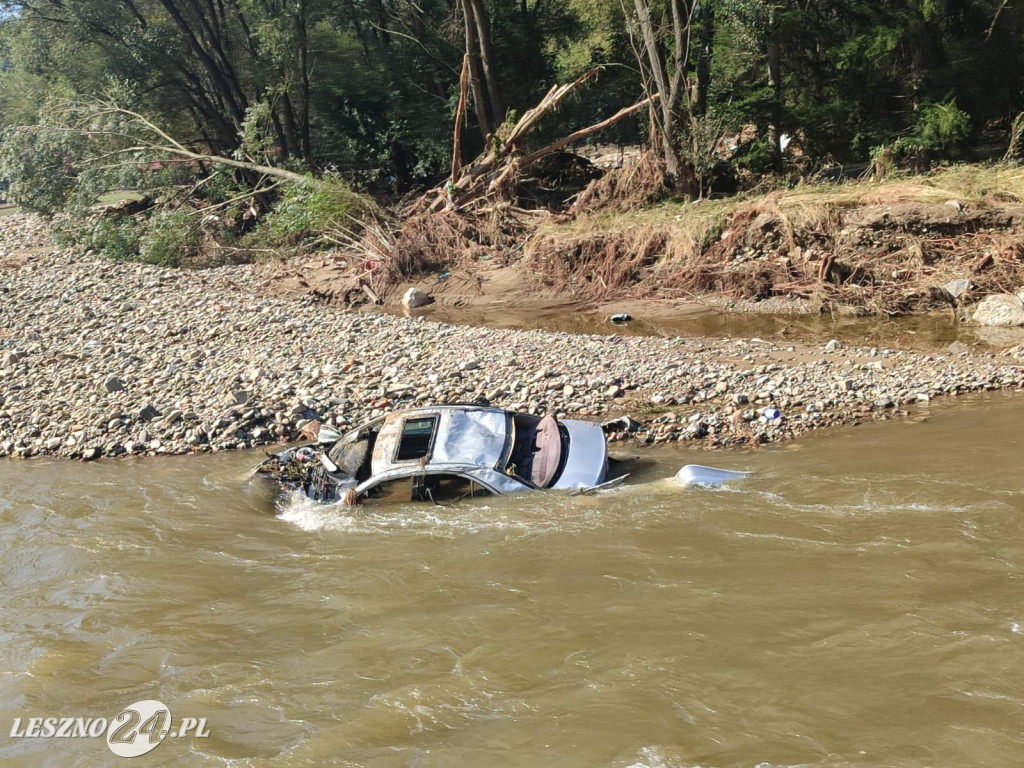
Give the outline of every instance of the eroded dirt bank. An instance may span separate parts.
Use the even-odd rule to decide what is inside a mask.
[[[792,188],[757,197],[637,206],[606,201],[595,208],[579,203],[565,214],[555,215],[498,205],[476,212],[441,213],[407,221],[393,234],[382,236],[388,248],[307,258],[276,265],[267,271],[269,289],[280,295],[308,294],[338,304],[365,303],[378,296],[395,307],[410,284],[432,294],[436,316],[526,313],[552,313],[563,309],[603,316],[620,311],[658,321],[703,312],[886,317],[933,312],[966,318],[975,302],[992,293],[1013,293],[1024,285],[1024,169],[963,167],[909,180]],[[958,282],[968,290],[951,289]]]
[[[0,382],[0,456],[52,454],[77,457],[204,452],[294,440],[314,417],[339,426],[361,422],[384,410],[416,403],[482,401],[509,408],[606,419],[628,412],[641,420],[632,437],[644,441],[685,441],[704,446],[745,445],[788,439],[811,429],[889,416],[935,396],[1024,386],[1024,368],[1015,349],[993,354],[938,354],[805,343],[779,344],[753,339],[675,339],[573,334],[455,326],[399,317],[353,313],[306,296],[294,299],[267,296],[265,271],[252,266],[190,271],[109,262],[48,246],[45,225],[29,216],[11,216],[0,221]],[[764,409],[779,409],[779,418],[765,418]]]

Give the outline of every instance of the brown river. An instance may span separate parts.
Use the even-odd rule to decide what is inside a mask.
[[[109,718],[138,700],[159,699],[175,718],[206,718],[208,737],[172,737],[128,766],[273,766],[653,768],[827,766],[1014,766],[1024,764],[1024,475],[1021,471],[1022,394],[935,403],[912,420],[834,431],[761,452],[712,454],[667,448],[644,453],[632,485],[594,497],[531,495],[459,502],[456,506],[381,505],[349,510],[275,499],[245,476],[256,454],[79,463],[40,461],[0,463],[0,530],[3,580],[0,601],[0,766],[118,766],[104,738],[26,738],[11,735],[16,718]],[[752,471],[751,477],[727,490],[682,489],[667,480],[685,462]]]

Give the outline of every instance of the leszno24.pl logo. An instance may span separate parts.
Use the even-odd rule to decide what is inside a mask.
[[[198,738],[208,737],[210,733],[206,728],[207,718],[183,717],[175,728],[169,708],[158,700],[143,700],[130,705],[109,720],[105,718],[78,717],[15,718],[10,733],[11,738],[98,738],[105,734],[108,747],[115,755],[128,758],[146,754],[161,744],[165,738],[181,738],[190,734]]]

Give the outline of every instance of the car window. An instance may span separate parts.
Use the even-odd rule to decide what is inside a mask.
[[[365,491],[362,498],[375,502],[388,503],[404,503],[409,502],[412,496],[414,481],[411,477],[385,481],[373,486]]]
[[[363,499],[386,503],[403,503],[411,501],[433,501],[440,504],[451,503],[466,498],[484,497],[493,495],[490,491],[479,483],[455,474],[418,473],[413,476],[384,481],[365,490],[362,495]]]
[[[403,427],[395,459],[397,461],[416,460],[428,455],[437,420],[436,416],[405,420]]]
[[[492,496],[490,492],[478,483],[462,476],[451,474],[428,475],[425,484],[429,490],[433,501],[440,503],[448,503],[471,497]]]

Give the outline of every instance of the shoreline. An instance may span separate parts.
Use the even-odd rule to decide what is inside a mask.
[[[270,445],[294,440],[310,418],[344,429],[386,410],[436,402],[487,401],[498,407],[606,421],[627,414],[640,422],[639,430],[609,437],[649,443],[681,442],[707,448],[756,445],[792,439],[809,431],[905,414],[909,406],[941,395],[1024,387],[1024,362],[1018,349],[973,355],[846,347],[839,343],[769,342],[754,338],[675,338],[599,335],[462,326],[346,310],[306,297],[287,299],[264,296],[265,277],[257,267],[227,267],[198,271],[111,262],[47,244],[46,224],[29,216],[13,215],[0,223],[0,457],[56,456],[91,459],[101,456],[187,454]],[[779,419],[765,419],[766,407],[782,411]]]

